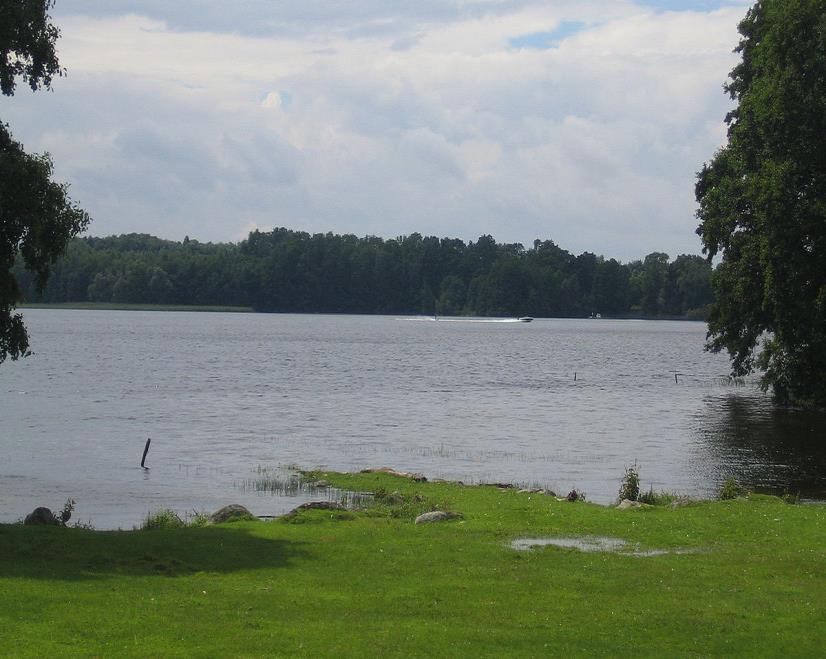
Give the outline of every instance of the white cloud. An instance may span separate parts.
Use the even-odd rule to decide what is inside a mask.
[[[29,149],[51,151],[60,176],[72,183],[74,196],[93,214],[93,234],[138,231],[179,238],[185,234],[204,240],[236,240],[250,227],[288,226],[298,229],[392,236],[415,231],[470,239],[489,232],[502,241],[530,243],[535,237],[550,238],[571,251],[588,250],[628,259],[653,251],[695,252],[693,174],[724,139],[722,120],[729,105],[720,87],[736,60],[732,53],[744,5],[705,11],[662,12],[621,0],[588,2],[522,3],[492,2],[412,4],[362,3],[357,11],[320,3],[271,11],[252,26],[245,10],[221,23],[221,3],[205,3],[199,16],[191,3],[131,2],[129,15],[118,15],[110,4],[80,2],[76,13],[61,16],[60,56],[70,75],[56,82],[54,92],[0,100],[0,112]],[[582,28],[550,48],[511,48],[511,40],[521,35],[552,31],[565,21],[582,22]]]

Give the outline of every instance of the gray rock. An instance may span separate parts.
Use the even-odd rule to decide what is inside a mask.
[[[53,514],[51,510],[45,507],[38,507],[27,515],[24,521],[24,525],[60,525],[59,519]]]
[[[237,519],[244,519],[254,517],[248,509],[239,504],[230,504],[213,513],[210,517],[210,522],[217,524]]]
[[[637,501],[633,501],[628,499],[624,499],[615,507],[618,509],[643,508],[650,508],[653,506]]]
[[[415,520],[415,524],[433,523],[434,522],[447,521],[461,518],[462,514],[448,511],[432,511],[419,515]]]

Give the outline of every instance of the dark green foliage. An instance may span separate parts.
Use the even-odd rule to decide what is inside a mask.
[[[764,370],[763,386],[772,389],[778,403],[826,404],[826,172],[826,0],[765,0],[756,3],[739,26],[742,38],[737,49],[743,59],[732,71],[726,89],[738,106],[727,116],[728,144],[699,172],[696,190],[700,234],[709,257],[721,254],[723,259],[713,278],[717,300],[710,314],[709,349],[730,352],[733,375],[742,376],[757,368]]]
[[[63,526],[66,526],[68,522],[71,518],[75,505],[75,501],[69,497],[64,505],[62,510],[56,517]]]
[[[16,275],[12,270],[18,256],[22,256],[26,268],[31,271],[30,286],[37,290],[42,290],[48,279],[52,267],[68,242],[88,224],[90,218],[68,199],[67,186],[52,182],[52,164],[48,155],[30,155],[24,152],[20,144],[13,140],[5,125],[0,123],[0,237],[0,364],[9,356],[14,360],[28,352],[28,337],[20,315],[12,313],[15,305],[22,298]]]
[[[51,268],[71,238],[83,230],[89,221],[89,217],[69,200],[66,186],[52,182],[52,163],[48,155],[28,155],[12,137],[7,126],[0,121],[0,364],[8,357],[15,359],[28,354],[28,336],[20,315],[12,312],[21,298],[20,286],[12,269],[18,256],[22,256],[25,266],[34,276],[34,288],[42,290],[50,274]],[[41,86],[49,87],[53,76],[61,74],[55,52],[55,43],[60,31],[50,23],[48,12],[53,3],[49,0],[0,0],[0,91],[9,97],[14,93],[16,77],[20,76],[35,91]]]
[[[25,284],[26,301],[226,305],[251,306],[260,311],[351,313],[418,313],[456,315],[587,317],[595,312],[611,318],[642,313],[642,294],[634,293],[633,282],[646,279],[641,262],[626,265],[587,252],[576,257],[549,241],[535,241],[533,250],[512,244],[498,244],[488,235],[475,242],[413,235],[387,240],[371,236],[360,238],[351,235],[311,234],[281,228],[268,232],[255,231],[239,244],[206,244],[193,240],[174,242],[142,234],[72,240],[41,296],[37,294],[33,279],[19,267],[16,273]],[[683,317],[710,303],[710,265],[699,256],[681,256],[669,264],[666,254],[651,255],[663,269],[663,276],[646,286],[653,301],[646,309],[649,316]]]
[[[55,51],[55,44],[60,33],[58,28],[50,23],[49,9],[54,5],[53,0],[0,0],[0,91],[7,96],[14,94],[16,83],[16,77],[20,76],[32,90],[37,90],[41,85],[49,88],[54,75],[62,75]]]

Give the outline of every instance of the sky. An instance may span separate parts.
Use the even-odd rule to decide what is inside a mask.
[[[657,250],[675,255],[700,252],[693,191],[696,173],[725,141],[724,117],[732,104],[721,88],[736,61],[737,25],[750,3],[733,0],[511,0],[378,0],[275,2],[268,0],[58,0],[51,14],[62,32],[57,51],[68,75],[54,81],[52,91],[32,93],[22,84],[14,97],[0,97],[0,117],[29,152],[50,152],[58,179],[70,184],[70,195],[91,214],[90,236],[140,232],[176,240],[239,241],[252,230],[283,226],[296,230],[394,237],[414,233],[474,240],[484,233],[508,243],[549,239],[573,253],[588,251],[627,261]]]

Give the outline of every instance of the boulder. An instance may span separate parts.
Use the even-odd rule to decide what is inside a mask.
[[[51,510],[45,507],[38,507],[25,517],[24,524],[27,525],[60,525],[60,520],[53,514]]]
[[[432,511],[419,515],[415,520],[414,524],[421,524],[452,520],[461,518],[462,514],[448,511]]]
[[[643,508],[649,508],[653,506],[640,502],[627,499],[623,499],[616,507],[618,509]]]
[[[210,522],[216,524],[222,523],[238,519],[248,519],[254,517],[248,509],[239,504],[230,504],[230,505],[223,507],[215,512],[210,516]]]

